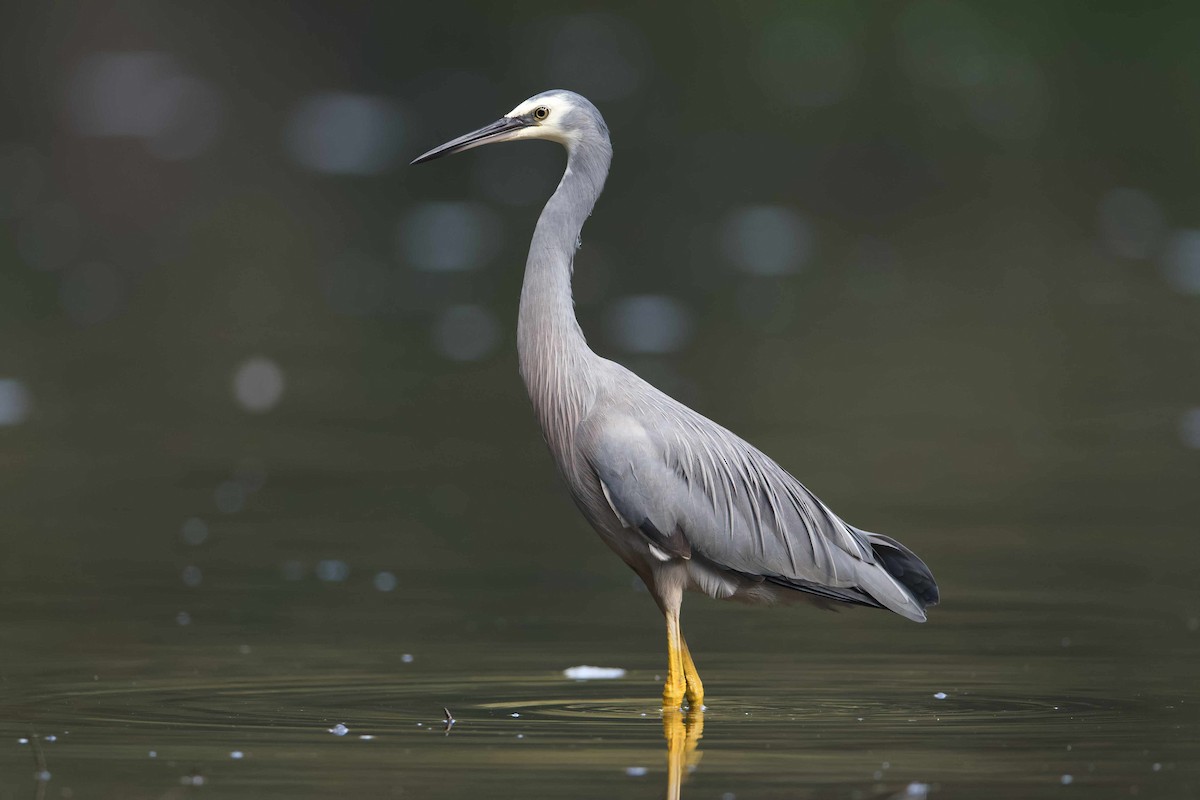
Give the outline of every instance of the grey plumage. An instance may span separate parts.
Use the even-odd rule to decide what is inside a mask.
[[[714,597],[766,602],[804,596],[821,603],[840,602],[886,608],[915,621],[925,621],[925,608],[939,600],[935,581],[922,560],[894,539],[850,527],[773,460],[726,429],[662,393],[625,368],[590,351],[575,318],[570,278],[580,232],[603,188],[612,155],[607,128],[599,112],[584,97],[558,89],[532,97],[496,123],[427,153],[414,163],[493,141],[541,137],[563,143],[569,152],[564,176],[540,216],[531,243],[520,302],[518,345],[521,372],[544,436],[577,505],[606,543],[641,576],[676,630],[681,590],[694,588]],[[670,676],[665,701],[674,702]]]

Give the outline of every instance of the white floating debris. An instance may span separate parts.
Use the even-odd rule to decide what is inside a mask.
[[[204,785],[205,779],[203,775],[197,774],[190,774],[181,777],[180,782],[183,785],[199,786]]]
[[[51,773],[47,770],[41,770],[35,774],[35,779],[39,782],[47,782],[52,778]]]
[[[521,716],[518,712],[514,712],[510,714],[511,717],[516,718],[520,717]]]
[[[645,776],[648,771],[646,767],[627,767],[625,770],[625,774],[632,777],[638,777]]]
[[[1152,771],[1157,772],[1161,771],[1162,767],[1162,763],[1155,762],[1152,766]]]
[[[19,744],[24,745],[29,744],[29,739],[24,737],[22,737],[17,740]]]
[[[240,760],[244,758],[244,751],[236,750],[230,753],[230,758],[236,760]]]
[[[1070,785],[1073,781],[1073,776],[1069,774],[1065,774],[1061,776],[1060,781],[1062,785]]]
[[[523,739],[525,735],[521,734],[517,734],[516,737],[518,739]]]
[[[358,738],[364,741],[369,741],[375,739],[375,735],[365,734],[361,734]]]
[[[349,732],[349,728],[343,723],[338,723],[327,731],[337,736],[345,736]]]
[[[53,734],[50,734],[43,737],[43,740],[47,742],[53,742],[57,741],[57,736]]]
[[[610,680],[624,677],[628,672],[622,668],[582,665],[570,667],[564,670],[564,676],[569,679],[582,681],[587,680]]]
[[[152,750],[148,752],[148,757],[152,759],[158,758],[157,757],[157,752],[153,750]]]
[[[906,787],[904,797],[923,799],[927,797],[929,792],[929,785],[924,783],[916,782],[912,782]]]
[[[401,661],[404,663],[412,663],[414,660],[414,655],[406,653],[401,656]]]
[[[943,700],[949,696],[944,692],[940,692],[940,691],[933,694],[934,699]]]

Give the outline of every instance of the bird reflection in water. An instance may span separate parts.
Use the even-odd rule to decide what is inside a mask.
[[[702,754],[698,751],[698,744],[703,735],[704,713],[702,709],[685,712],[678,709],[663,709],[663,734],[667,744],[667,789],[665,797],[669,800],[678,800],[681,796],[681,787],[687,776],[699,763]]]

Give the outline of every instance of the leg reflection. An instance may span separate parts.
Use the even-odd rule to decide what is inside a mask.
[[[699,762],[702,754],[696,749],[703,732],[704,712],[698,707],[685,714],[677,709],[663,709],[663,733],[667,743],[667,775],[668,779],[666,797],[670,800],[679,800],[680,796],[681,786],[687,775]]]

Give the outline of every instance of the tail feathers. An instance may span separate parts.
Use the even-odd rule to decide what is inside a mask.
[[[890,575],[908,590],[922,608],[935,605],[939,602],[940,594],[935,580],[929,568],[918,556],[895,539],[881,534],[859,531],[866,538],[877,558]]]
[[[747,575],[747,577],[811,595],[823,607],[833,609],[831,601],[886,609],[917,622],[926,622],[925,608],[938,604],[939,591],[930,570],[918,556],[891,537],[850,528],[872,550],[876,561],[858,561],[853,586],[833,587],[796,578],[766,575]]]

